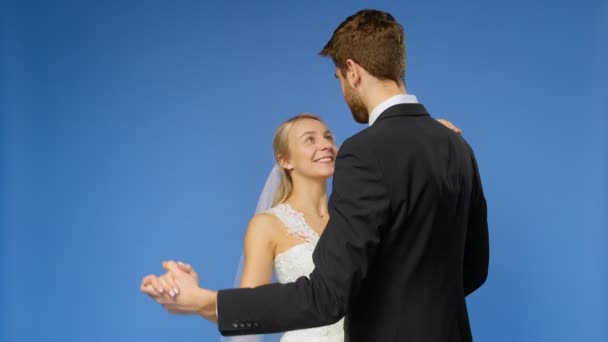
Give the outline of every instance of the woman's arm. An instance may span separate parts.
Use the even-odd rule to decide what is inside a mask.
[[[276,220],[273,216],[266,214],[258,214],[253,217],[249,223],[245,237],[244,248],[244,265],[240,283],[240,287],[251,288],[271,283],[275,250],[276,248],[277,224]],[[174,276],[166,267],[166,262],[163,262],[163,266],[169,272],[159,277],[148,275],[142,280],[141,289],[145,292],[157,296],[161,296],[165,294],[174,297],[179,294],[180,290],[175,281]],[[176,266],[181,270],[191,275],[198,284],[198,277],[191,265],[179,261]]]
[[[244,263],[240,287],[255,287],[271,283],[274,258],[276,243],[277,223],[275,218],[268,214],[257,214],[251,219],[246,232],[244,244]]]

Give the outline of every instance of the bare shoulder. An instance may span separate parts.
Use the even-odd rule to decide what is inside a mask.
[[[282,224],[280,220],[275,216],[271,214],[267,213],[258,213],[251,218],[248,225],[246,234],[247,238],[262,239],[270,241],[273,241],[281,237],[282,231]]]

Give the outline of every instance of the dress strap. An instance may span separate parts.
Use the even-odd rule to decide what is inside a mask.
[[[303,214],[295,210],[285,202],[265,211],[267,213],[274,215],[285,225],[290,235],[298,235],[309,241],[315,241],[319,239],[319,236],[306,222]]]

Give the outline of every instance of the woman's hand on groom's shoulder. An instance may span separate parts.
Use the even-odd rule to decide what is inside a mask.
[[[462,130],[449,121],[445,119],[437,119],[437,121],[454,132],[458,134],[462,134]]]

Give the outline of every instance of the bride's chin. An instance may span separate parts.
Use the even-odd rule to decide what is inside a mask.
[[[324,178],[322,179],[326,180],[331,177],[333,176],[333,169],[330,171],[321,173],[320,176],[320,178]]]
[[[332,172],[319,172],[312,176],[313,179],[317,179],[321,181],[325,181],[331,177],[333,176],[333,169]]]

